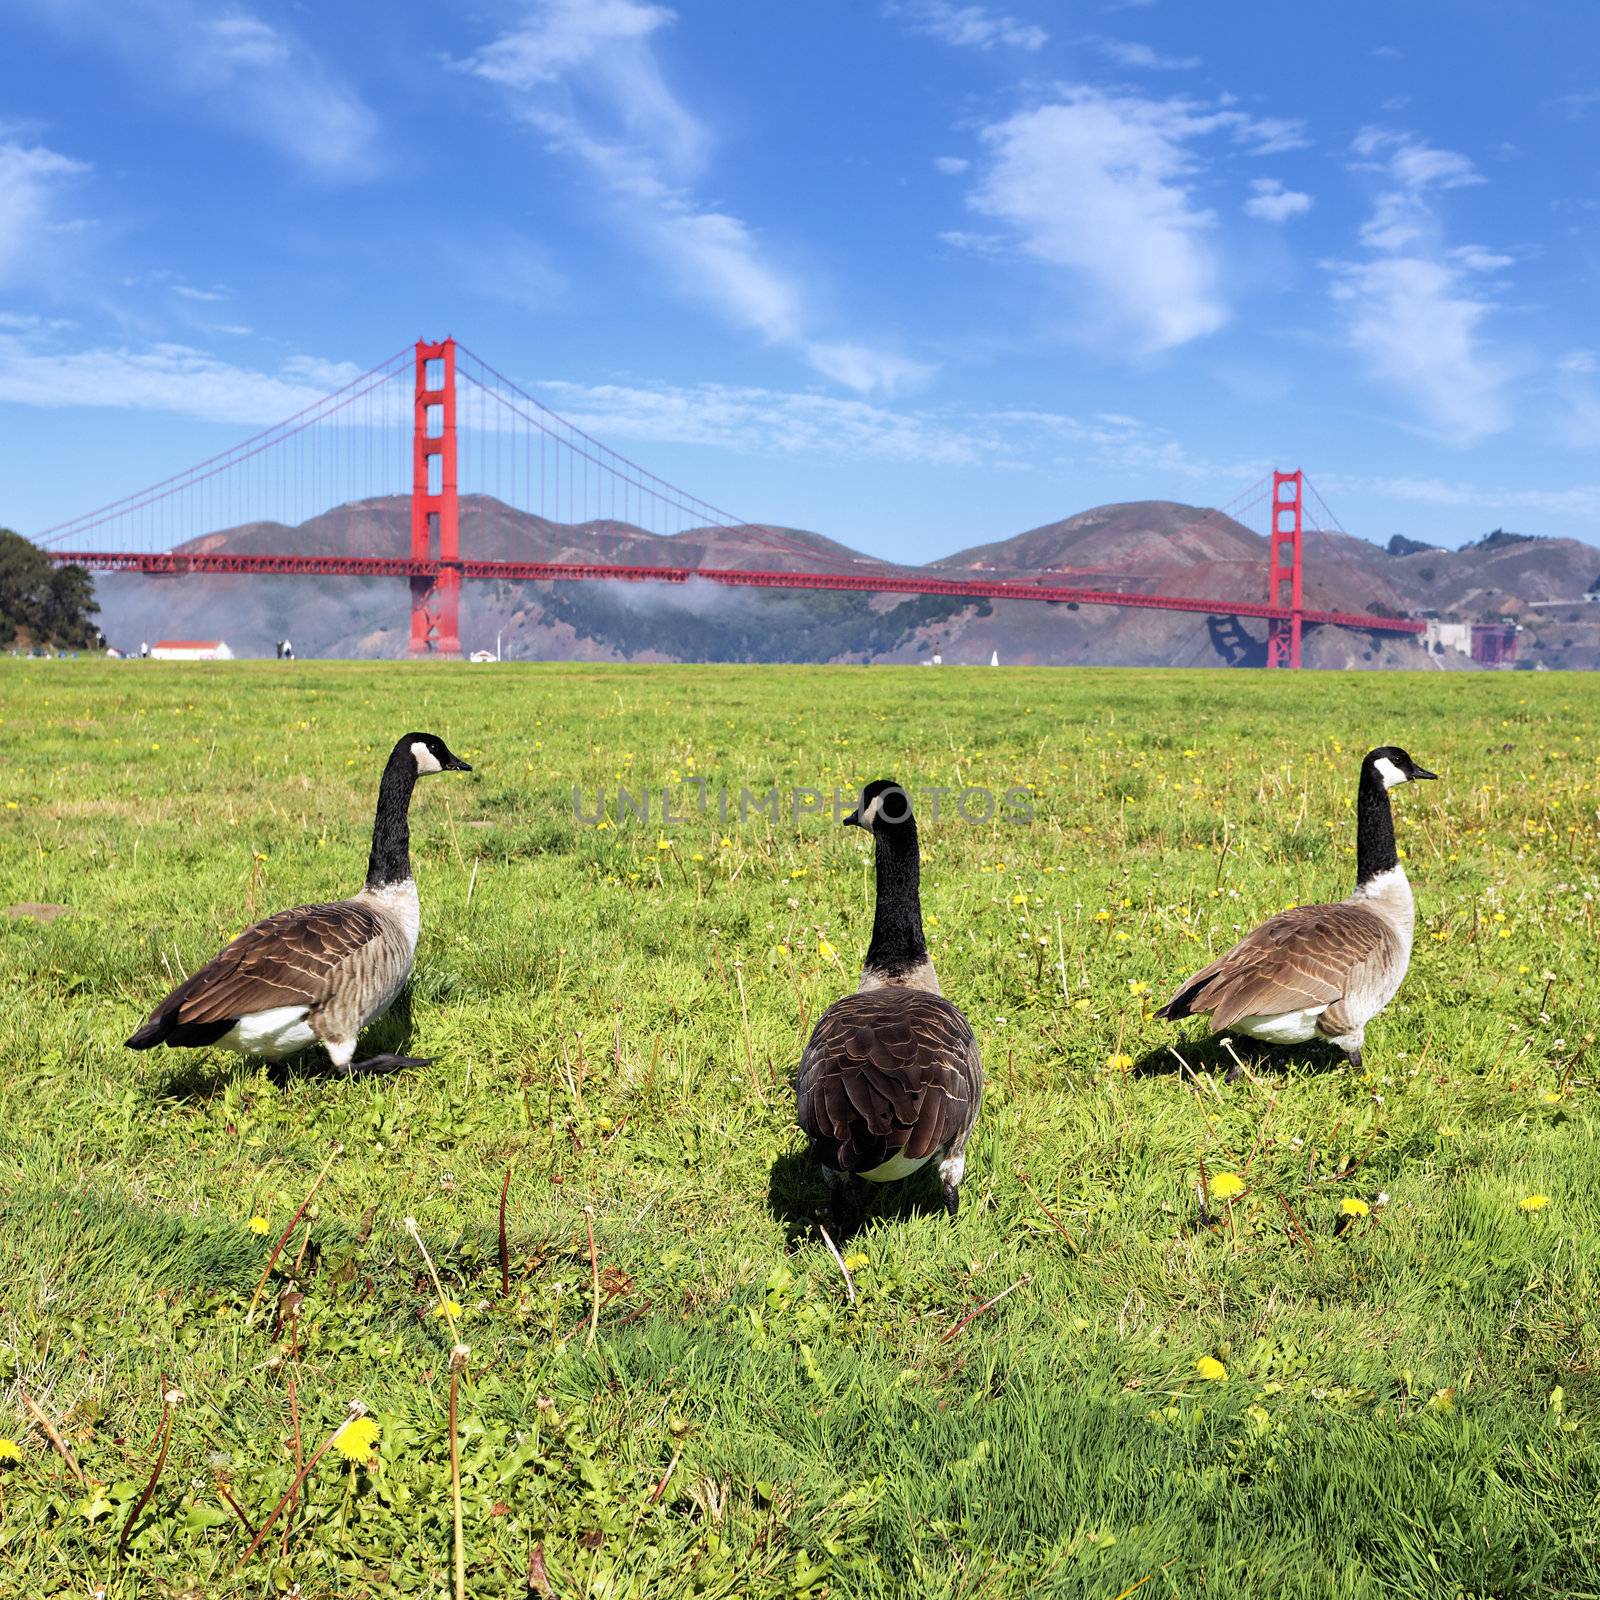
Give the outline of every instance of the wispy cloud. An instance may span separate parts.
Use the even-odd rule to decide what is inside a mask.
[[[1257,219],[1273,223],[1282,223],[1311,210],[1312,201],[1308,194],[1287,189],[1278,179],[1259,178],[1251,181],[1252,196],[1245,202],[1244,209],[1247,214]]]
[[[1081,87],[984,129],[982,137],[991,160],[967,199],[973,211],[1007,224],[1025,253],[1066,271],[1087,293],[1083,325],[1140,357],[1171,349],[1216,331],[1229,319],[1214,238],[1216,214],[1196,201],[1195,181],[1205,164],[1197,147],[1204,137],[1221,134],[1259,154],[1304,141],[1297,124],[1255,119],[1228,105],[1207,105],[1184,98],[1154,99]]]
[[[1228,486],[1245,482],[1260,469],[1259,463],[1215,463],[1193,457],[1174,439],[1132,417],[1108,414],[1084,416],[1024,409],[896,408],[832,396],[723,385],[592,385],[547,380],[534,386],[566,419],[606,440],[717,447],[748,456],[794,457],[1012,471],[1057,469],[1090,463],[1145,474],[1157,481]]]
[[[1447,247],[1434,194],[1484,182],[1468,157],[1435,147],[1416,135],[1368,127],[1353,142],[1357,170],[1376,173],[1383,182],[1359,236],[1371,254],[1367,260],[1331,263],[1334,299],[1345,309],[1347,336],[1376,379],[1410,406],[1430,429],[1452,442],[1469,443],[1510,426],[1511,415],[1505,392],[1511,371],[1487,344],[1484,327],[1496,304],[1483,284],[1484,277],[1510,265],[1510,258],[1477,246]]]
[[[1472,512],[1470,528],[1486,530],[1510,514],[1525,512],[1545,518],[1579,520],[1592,523],[1600,518],[1600,483],[1573,485],[1561,488],[1507,488],[1452,481],[1436,477],[1332,475],[1320,479],[1330,493],[1364,494],[1403,502]]]
[[[981,5],[956,5],[947,0],[892,0],[886,8],[887,15],[905,20],[910,31],[959,48],[973,48],[986,51],[1000,46],[1035,53],[1048,42],[1049,34],[1040,26],[1024,22]]]
[[[237,5],[223,10],[199,0],[21,0],[23,4],[75,43],[116,53],[143,79],[160,85],[164,94],[201,105],[216,121],[237,128],[285,153],[306,169],[331,179],[368,175],[377,165],[378,121],[357,92],[298,35]]]
[[[41,145],[0,142],[0,287],[9,287],[34,278],[47,267],[53,252],[48,249],[48,236],[63,223],[59,204],[69,183],[89,171],[85,164]]]
[[[1203,63],[1199,56],[1172,56],[1161,54],[1148,45],[1096,35],[1089,41],[1109,59],[1119,66],[1136,70],[1183,71],[1196,69]]]
[[[642,241],[673,278],[680,292],[703,302],[736,325],[775,345],[795,350],[817,373],[862,393],[891,394],[927,381],[932,367],[863,342],[831,339],[821,333],[808,298],[794,278],[771,263],[748,222],[705,203],[695,192],[713,143],[706,128],[673,93],[657,60],[652,37],[675,20],[674,12],[639,0],[545,0],[530,11],[521,26],[491,43],[463,64],[464,69],[506,90],[521,116],[559,151],[578,160],[617,207],[618,222],[630,239]]]
[[[226,362],[206,352],[182,344],[162,343],[145,347],[113,346],[65,349],[33,328],[6,332],[0,324],[0,391],[11,404],[51,408],[79,406],[157,412],[199,420],[251,426],[269,425],[295,413],[358,373],[354,366],[291,357],[278,373],[268,373]]]

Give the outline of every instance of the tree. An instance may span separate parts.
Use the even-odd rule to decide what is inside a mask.
[[[0,528],[0,646],[11,644],[22,633],[33,644],[70,648],[88,647],[94,643],[96,631],[91,619],[100,610],[93,596],[93,580],[85,568],[74,565],[56,568],[38,546],[8,529]]]

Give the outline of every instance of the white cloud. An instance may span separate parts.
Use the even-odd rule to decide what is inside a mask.
[[[204,303],[214,303],[229,299],[228,291],[203,289],[184,283],[177,283],[172,286],[172,292],[183,298]]]
[[[569,422],[604,439],[719,447],[745,455],[800,456],[998,470],[1060,470],[1085,461],[1172,480],[1227,485],[1246,482],[1262,470],[1260,463],[1220,464],[1194,459],[1175,441],[1135,419],[1110,413],[1084,418],[1058,413],[1028,410],[964,411],[889,407],[826,395],[723,385],[589,385],[548,381],[532,385]]]
[[[971,164],[967,158],[948,156],[935,157],[933,164],[938,171],[947,175],[958,175],[968,170]]]
[[[66,184],[89,171],[87,165],[39,145],[0,142],[0,286],[9,286],[38,275],[49,253],[47,235],[60,227],[58,204]]]
[[[357,372],[347,364],[326,364],[311,358],[290,358],[280,374],[268,374],[232,364],[191,347],[166,342],[144,348],[100,347],[67,352],[29,337],[0,332],[0,389],[9,403],[51,408],[78,406],[159,412],[207,421],[256,426],[274,424],[319,399]]]
[[[709,157],[711,136],[670,89],[654,53],[654,35],[675,20],[674,12],[642,0],[539,0],[519,27],[483,48],[461,67],[511,94],[519,114],[558,150],[582,163],[615,206],[617,225],[651,252],[683,295],[701,301],[733,324],[798,353],[816,372],[863,393],[890,394],[927,380],[932,368],[888,351],[824,336],[802,285],[770,261],[749,223],[700,199],[694,187]]]
[[[1110,60],[1123,67],[1144,70],[1193,70],[1203,64],[1199,56],[1176,57],[1161,55],[1148,45],[1099,36],[1095,36],[1092,41]]]
[[[358,94],[298,36],[237,6],[220,15],[202,0],[22,0],[69,40],[118,54],[143,81],[159,85],[162,93],[202,104],[213,117],[275,147],[312,171],[332,179],[366,175],[376,165],[378,122]]]
[[[1564,354],[1558,361],[1558,370],[1566,374],[1584,376],[1600,372],[1600,360],[1592,349],[1578,348]]]
[[[1365,261],[1331,263],[1333,297],[1345,309],[1347,337],[1378,382],[1412,408],[1429,428],[1453,442],[1468,443],[1509,427],[1513,416],[1505,393],[1511,369],[1487,344],[1484,327],[1496,304],[1477,279],[1511,265],[1511,258],[1475,245],[1447,247],[1433,195],[1483,183],[1470,160],[1460,153],[1436,148],[1414,134],[1366,127],[1353,143],[1358,170],[1377,173],[1384,183],[1359,234],[1372,255]]]
[[[956,47],[989,50],[1001,45],[1035,53],[1048,42],[1049,35],[1043,28],[991,10],[982,5],[956,5],[947,0],[902,0],[887,6],[887,15],[905,18],[910,31]]]
[[[1026,253],[1066,270],[1089,291],[1085,325],[1138,355],[1155,353],[1212,333],[1228,320],[1217,250],[1212,240],[1217,217],[1195,200],[1194,182],[1203,164],[1194,146],[1204,136],[1220,133],[1260,154],[1304,141],[1298,124],[1254,119],[1229,107],[1206,106],[1184,98],[1152,99],[1075,87],[1057,102],[1032,108],[983,130],[992,161],[968,199],[973,211],[1009,224]]]
[[[1324,480],[1330,492],[1370,494],[1406,502],[1451,509],[1469,509],[1475,514],[1477,525],[1485,527],[1502,519],[1507,512],[1527,511],[1544,517],[1600,520],[1600,484],[1583,484],[1560,488],[1536,489],[1509,489],[1429,478],[1394,476],[1359,477],[1334,474]]]
[[[1252,197],[1245,202],[1244,209],[1247,215],[1272,223],[1281,223],[1309,211],[1312,203],[1310,195],[1286,189],[1280,180],[1261,178],[1251,181]]]
[[[1509,427],[1512,417],[1503,390],[1510,373],[1483,349],[1482,326],[1493,305],[1474,294],[1466,283],[1464,270],[1441,260],[1415,256],[1397,256],[1341,266],[1332,294],[1348,311],[1348,336],[1376,379],[1408,401],[1434,430],[1465,444]]]

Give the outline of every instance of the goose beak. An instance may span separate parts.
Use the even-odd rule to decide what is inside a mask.
[[[1433,771],[1414,766],[1409,776],[1413,781],[1420,780],[1433,780],[1439,776]]]
[[[443,770],[449,771],[472,772],[472,766],[458,757],[452,755],[443,765]]]
[[[861,820],[859,808],[857,808],[841,819],[842,826],[850,826],[863,827],[864,825]]]

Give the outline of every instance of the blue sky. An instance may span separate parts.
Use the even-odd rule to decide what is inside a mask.
[[[1272,465],[1304,466],[1349,531],[1460,543],[1495,526],[1600,539],[1600,8],[1584,3],[1084,3],[562,0],[496,5],[205,3],[201,0],[12,0],[0,118],[0,520],[30,532],[190,464],[421,336],[451,333],[605,440],[704,497],[750,518],[814,528],[882,554],[921,560],[1112,500],[1151,497],[1224,504]]]

